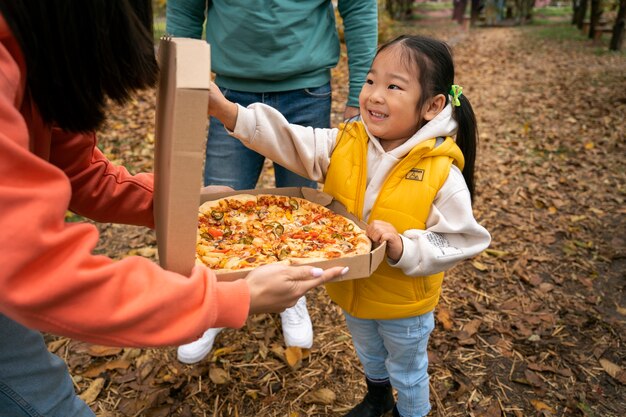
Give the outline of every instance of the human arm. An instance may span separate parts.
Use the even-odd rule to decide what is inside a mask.
[[[349,88],[347,105],[344,115],[344,120],[356,115],[354,110],[359,106],[358,97],[373,59],[377,47],[378,37],[378,8],[376,0],[339,0],[337,7],[343,21],[345,41],[348,59],[349,73]]]
[[[438,193],[435,199],[426,223],[426,230],[410,229],[402,232],[403,253],[398,262],[389,264],[401,269],[407,276],[420,276],[429,275],[447,270],[462,260],[475,256],[488,247],[491,238],[486,229],[477,223],[472,212],[470,196],[460,171],[456,166],[452,166],[448,178]]]
[[[65,213],[73,200],[88,213],[139,224],[151,224],[151,176],[143,176],[141,181],[134,182],[126,171],[100,159],[92,134],[53,133],[35,112],[35,107],[21,88],[24,74],[9,52],[0,44],[0,205],[2,211],[0,225],[0,313],[32,328],[94,343],[121,346],[151,346],[178,345],[195,339],[209,327],[239,327],[244,324],[250,308],[266,301],[249,298],[253,287],[245,280],[218,283],[214,273],[203,266],[196,266],[188,277],[166,271],[148,259],[132,255],[119,261],[92,254],[99,238],[95,226],[84,223],[65,223]],[[257,274],[255,294],[264,294],[267,290],[286,289],[273,311],[280,311],[282,305],[295,302],[311,284],[295,285],[293,273],[279,275],[261,272]],[[89,184],[98,184],[101,188],[91,203],[97,208],[89,208]],[[107,208],[105,196],[118,203]],[[48,158],[55,159],[64,169],[51,163]],[[134,216],[124,211],[138,211]],[[324,278],[337,272],[329,271]],[[301,272],[296,278],[305,279]],[[70,171],[71,180],[64,170]]]
[[[209,106],[208,113],[222,122],[229,133],[241,141],[245,146],[258,152],[284,167],[290,170],[313,180],[323,182],[330,160],[330,155],[334,147],[338,130],[307,127],[288,123],[286,119],[276,110],[259,102],[245,108],[227,100],[216,85],[212,84],[210,89]]]
[[[79,223],[67,224],[63,222],[70,186],[59,171],[27,151],[0,147],[1,154],[29,172],[19,181],[17,175],[10,175],[11,168],[18,169],[2,157],[2,180],[0,184],[0,200],[5,209],[0,222],[2,251],[0,258],[4,270],[0,271],[0,312],[30,327],[94,343],[121,346],[155,346],[180,344],[194,339],[206,329],[212,327],[241,327],[250,312],[278,312],[291,305],[307,290],[339,274],[341,268],[327,271],[320,277],[311,276],[310,267],[281,267],[277,270],[259,269],[251,272],[246,279],[233,282],[218,282],[214,273],[205,267],[196,266],[189,277],[165,271],[149,260],[134,255],[117,262],[105,256],[91,255],[99,237],[93,226]],[[0,133],[0,143],[6,144]]]
[[[166,33],[172,36],[198,39],[202,38],[203,26],[205,20],[206,4],[206,0],[168,0],[166,7]]]

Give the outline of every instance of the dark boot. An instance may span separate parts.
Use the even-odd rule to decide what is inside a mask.
[[[393,408],[395,403],[391,385],[388,380],[384,382],[373,382],[366,378],[366,382],[368,390],[362,402],[360,403],[343,417],[381,417]]]

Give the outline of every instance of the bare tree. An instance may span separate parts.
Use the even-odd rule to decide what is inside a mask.
[[[384,0],[385,8],[391,18],[398,20],[404,20],[410,18],[412,15],[413,0]]]
[[[601,16],[603,12],[603,6],[601,0],[591,0],[590,20],[588,37],[593,40],[595,37],[596,28],[598,27]]]
[[[461,25],[464,21],[464,17],[465,11],[467,7],[468,0],[453,0],[453,10],[452,19],[456,21]]]
[[[609,49],[617,51],[621,50],[623,44],[624,38],[624,34],[626,22],[626,0],[621,0],[615,24],[613,28],[612,38],[611,39]]]
[[[579,5],[574,15],[575,24],[577,25],[578,29],[582,30],[587,11],[587,8],[589,0],[580,0]]]

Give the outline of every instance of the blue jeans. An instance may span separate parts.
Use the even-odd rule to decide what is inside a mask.
[[[0,314],[0,417],[96,417],[91,409],[81,400],[77,397],[65,362],[55,355],[49,352],[40,332],[31,330]]]
[[[344,311],[347,325],[351,333],[356,352],[364,368],[366,377],[372,380],[383,380],[388,378],[392,386],[396,389],[398,396],[397,406],[400,414],[404,417],[422,417],[427,415],[431,408],[429,400],[429,386],[427,346],[430,333],[434,328],[434,315],[432,311],[420,316],[399,319],[383,320],[357,319]]]
[[[205,185],[226,185],[238,190],[255,188],[263,167],[265,157],[247,148],[239,141],[228,134],[220,121],[211,117],[206,151],[205,174],[204,181]],[[270,93],[255,93],[221,89],[226,98],[245,107],[253,103],[260,102],[268,105],[280,111],[290,123],[320,128],[326,128],[330,127],[331,91],[330,83],[320,87]],[[306,187],[317,188],[317,183],[296,174],[275,163],[274,164],[276,187]]]

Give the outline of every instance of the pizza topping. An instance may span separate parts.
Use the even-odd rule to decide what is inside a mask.
[[[249,269],[264,264],[276,262],[296,264],[368,253],[371,248],[371,244],[364,231],[348,219],[324,207],[300,198],[274,195],[252,195],[241,194],[204,203],[200,208],[198,228],[197,260],[216,270],[236,270]]]

